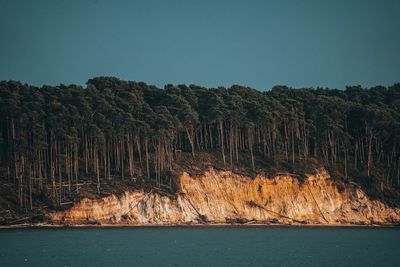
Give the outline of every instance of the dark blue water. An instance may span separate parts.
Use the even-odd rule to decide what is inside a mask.
[[[400,266],[400,228],[311,228],[251,227],[247,228],[221,227],[210,228],[202,227],[194,228],[166,227],[164,228],[112,228],[58,229],[20,229],[0,230],[0,266],[112,266],[116,267],[123,266]]]

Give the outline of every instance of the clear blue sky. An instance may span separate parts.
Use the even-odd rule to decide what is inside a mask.
[[[250,86],[262,90],[270,89],[273,85],[282,84],[294,87],[318,86],[336,88],[343,88],[347,85],[359,84],[369,87],[379,84],[390,85],[400,80],[400,1],[368,0],[353,1],[349,0],[272,1],[172,0],[115,1],[97,0],[63,1],[59,0],[39,1],[0,0],[0,80],[18,80],[36,85],[48,84],[52,85],[73,83],[85,85],[87,79],[97,76],[116,76],[123,79],[142,81],[162,87],[166,83],[192,83],[210,87],[238,84]]]

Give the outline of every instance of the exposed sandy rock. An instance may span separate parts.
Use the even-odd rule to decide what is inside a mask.
[[[400,210],[387,207],[382,202],[370,200],[361,189],[355,185],[347,184],[342,192],[324,169],[319,170],[316,175],[309,175],[303,183],[299,182],[297,178],[289,175],[282,175],[271,178],[258,176],[254,179],[236,174],[229,171],[218,171],[211,169],[199,177],[191,177],[188,173],[183,173],[180,178],[181,192],[174,197],[159,194],[154,192],[146,193],[142,191],[126,192],[121,196],[111,196],[95,200],[85,199],[66,211],[53,213],[51,217],[54,222],[77,224],[93,221],[104,224],[166,224],[242,222],[296,224],[302,223],[317,224],[387,224],[400,222]]]

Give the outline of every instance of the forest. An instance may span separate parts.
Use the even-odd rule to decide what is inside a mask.
[[[45,196],[56,206],[61,204],[73,194],[79,191],[83,183],[91,182],[100,195],[104,183],[115,180],[130,181],[143,180],[153,188],[171,188],[172,181],[169,173],[173,170],[179,155],[199,161],[199,153],[208,153],[216,156],[227,170],[244,163],[251,173],[274,166],[296,174],[311,162],[317,162],[335,174],[335,179],[357,183],[382,198],[399,195],[400,187],[400,83],[385,87],[363,88],[359,86],[349,86],[344,89],[308,88],[296,89],[278,85],[267,91],[260,91],[247,87],[235,85],[229,88],[219,87],[210,89],[195,85],[167,85],[162,89],[142,82],[124,81],[114,77],[98,77],[88,80],[86,87],[67,85],[37,87],[15,81],[0,81],[0,181],[13,186],[20,209],[29,210],[35,208],[35,199]]]

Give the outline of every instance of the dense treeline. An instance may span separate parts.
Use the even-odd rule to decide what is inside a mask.
[[[379,181],[381,187],[394,188],[400,186],[400,83],[387,88],[379,86],[367,90],[357,86],[340,90],[318,89],[292,89],[279,85],[266,93],[242,86],[208,89],[194,85],[166,85],[163,90],[140,82],[123,81],[112,77],[100,77],[89,80],[86,89],[76,85],[44,86],[40,88],[13,81],[0,81],[0,163],[3,179],[16,184],[20,207],[32,208],[34,196],[43,192],[59,205],[72,192],[78,191],[83,178],[91,177],[100,193],[103,181],[111,179],[136,179],[141,176],[152,183],[154,187],[171,187],[171,181],[164,178],[164,173],[171,170],[177,153],[186,152],[194,158],[200,150],[218,154],[227,168],[234,166],[246,158],[250,168],[256,170],[259,159],[277,165],[282,162],[289,163],[292,172],[312,158],[342,174],[345,180],[359,174]]]

